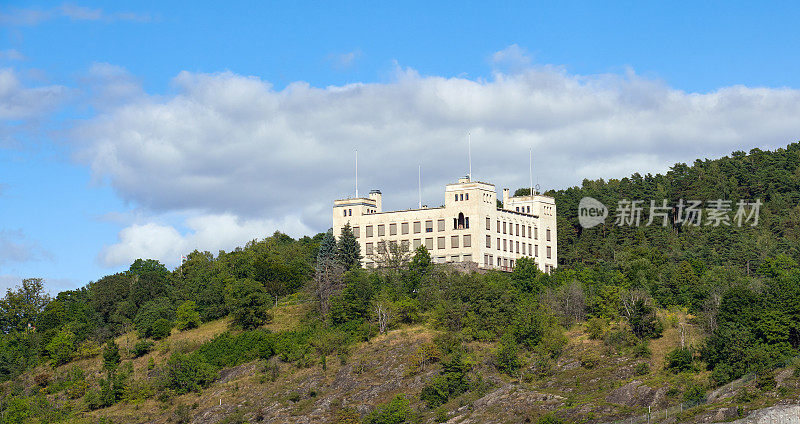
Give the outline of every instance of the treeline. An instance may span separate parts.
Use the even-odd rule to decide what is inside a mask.
[[[623,309],[621,293],[641,292],[654,304],[662,308],[683,307],[695,316],[695,322],[710,334],[707,343],[688,352],[692,361],[700,361],[711,370],[714,381],[723,383],[748,373],[754,373],[768,381],[772,369],[799,353],[800,304],[797,300],[798,259],[800,254],[800,144],[794,143],[775,151],[752,150],[748,153],[739,151],[720,159],[695,161],[692,165],[676,164],[666,174],[646,175],[634,174],[628,178],[605,180],[584,180],[582,186],[550,192],[558,206],[559,273],[572,273],[589,300],[587,313],[592,316],[610,316]],[[678,207],[669,210],[666,227],[657,219],[653,225],[646,226],[651,200],[660,206],[665,199],[669,206],[679,206],[681,199],[701,201],[703,210],[699,226],[681,222]],[[586,230],[579,225],[578,204],[585,196],[593,197],[610,208],[606,223]],[[640,225],[615,225],[615,212],[633,200],[642,200],[643,212]],[[730,201],[730,224],[707,225],[708,209],[716,206],[717,199]],[[739,201],[750,204],[761,201],[757,226],[752,219],[740,226],[734,219]]]

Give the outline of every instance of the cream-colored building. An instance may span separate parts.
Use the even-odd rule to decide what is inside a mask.
[[[512,270],[517,259],[523,257],[532,257],[542,271],[548,272],[557,266],[556,206],[553,197],[541,195],[510,197],[508,188],[503,190],[503,209],[497,208],[495,185],[463,178],[446,186],[444,206],[386,212],[382,211],[382,193],[377,190],[370,191],[369,196],[336,200],[333,209],[333,232],[338,238],[343,227],[349,222],[360,245],[363,267],[375,267],[379,243],[396,243],[412,251],[422,244],[428,249],[434,262],[476,262],[479,268]]]

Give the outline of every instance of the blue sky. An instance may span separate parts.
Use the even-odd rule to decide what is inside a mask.
[[[331,200],[352,194],[352,150],[360,149],[360,187],[383,189],[388,208],[404,208],[415,203],[417,165],[423,165],[426,203],[441,202],[443,184],[465,172],[465,132],[472,131],[475,175],[501,186],[520,187],[527,179],[527,150],[534,147],[536,178],[546,189],[578,184],[583,178],[618,177],[634,172],[661,172],[674,162],[723,155],[735,149],[776,148],[800,139],[800,29],[800,7],[791,2],[486,2],[412,2],[377,5],[373,2],[235,2],[221,6],[215,2],[10,2],[0,5],[0,288],[16,284],[24,277],[44,277],[53,291],[76,287],[125,267],[138,256],[150,256],[173,266],[186,251],[228,249],[278,229],[295,236],[325,230],[329,225]]]

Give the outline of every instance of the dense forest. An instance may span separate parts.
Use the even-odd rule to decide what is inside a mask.
[[[301,367],[324,365],[334,356],[345,362],[349,347],[399,326],[423,323],[440,332],[432,345],[419,347],[418,364],[439,363],[440,374],[428,381],[416,401],[433,410],[455,396],[481,385],[467,343],[495,343],[494,367],[512,377],[531,372],[544,377],[566,343],[565,330],[578,325],[613,349],[647,355],[649,341],[660,337],[666,323],[657,312],[680,309],[706,336],[702,344],[681,346],[669,353],[665,368],[674,372],[710,370],[710,384],[686,392],[686,400],[702,399],[706,390],[749,374],[765,387],[774,386],[774,369],[792,362],[800,345],[800,143],[773,151],[736,152],[724,158],[675,165],[665,174],[583,182],[582,186],[547,193],[557,199],[559,267],[549,275],[541,273],[532,259],[520,259],[513,272],[464,273],[432,262],[424,247],[414,252],[382,251],[380,270],[359,269],[360,250],[348,228],[340,236],[327,232],[296,240],[279,233],[228,252],[192,252],[174,271],[155,260],[139,259],[126,271],[98,279],[77,290],[64,291],[51,299],[42,280],[27,279],[0,300],[0,409],[6,422],[59,422],[118,403],[156,397],[165,399],[212,385],[220,370],[256,359],[274,358]],[[645,200],[645,218],[650,200],[676,205],[684,198],[708,203],[718,199],[730,200],[735,212],[738,201],[761,201],[758,225],[689,225],[670,211],[667,225],[615,225],[613,213],[605,223],[585,230],[579,225],[578,203],[588,195],[613,208],[630,199]],[[146,379],[134,377],[130,360],[148,353],[159,339],[228,316],[231,329],[191,352],[173,352],[165,364],[152,364],[153,374]],[[340,422],[399,423],[414,416],[408,396],[399,396],[364,416],[343,407]],[[262,327],[272,320],[275,304],[300,295],[314,305],[297,329],[272,332]],[[76,367],[64,372],[47,371],[81,358],[102,357],[104,377],[92,379]],[[129,352],[119,347],[113,338],[133,331],[139,340]],[[19,377],[36,369],[34,386],[23,384]]]

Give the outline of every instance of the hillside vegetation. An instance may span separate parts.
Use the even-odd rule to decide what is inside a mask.
[[[47,297],[42,280],[30,279],[6,294],[0,305],[0,418],[8,423],[49,422],[353,422],[376,423],[429,422],[604,422],[643,417],[649,407],[654,419],[686,421],[730,420],[744,415],[750,410],[798,399],[797,349],[800,343],[800,275],[797,228],[800,223],[800,143],[775,151],[736,152],[729,157],[675,165],[666,175],[636,175],[620,180],[584,181],[583,186],[548,193],[555,197],[559,213],[559,268],[549,275],[540,272],[532,260],[520,259],[513,273],[468,273],[432,263],[424,247],[410,254],[388,249],[378,258],[385,268],[370,271],[357,268],[360,252],[348,228],[336,240],[330,232],[295,240],[280,233],[229,252],[193,252],[172,272],[155,260],[136,260],[126,272],[104,277],[82,288]],[[701,200],[762,201],[758,225],[691,226],[670,218],[668,226],[616,226],[612,215],[604,225],[581,230],[576,207],[583,196],[592,196],[614,209],[622,200]]]

